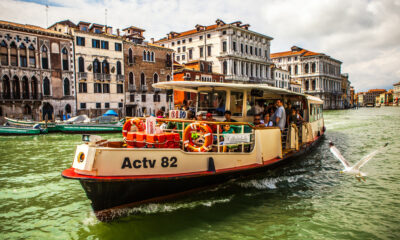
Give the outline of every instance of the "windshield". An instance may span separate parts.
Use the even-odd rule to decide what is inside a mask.
[[[215,91],[211,92],[199,92],[198,97],[198,111],[205,111],[211,113],[216,116],[223,116],[224,112],[225,112],[226,92],[224,91]]]

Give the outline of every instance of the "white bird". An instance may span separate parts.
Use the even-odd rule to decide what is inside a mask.
[[[364,176],[366,176],[366,174],[360,171],[360,168],[364,165],[378,153],[389,144],[387,143],[382,147],[374,151],[367,155],[355,164],[353,165],[355,166],[350,166],[349,162],[341,155],[340,151],[336,148],[332,142],[330,142],[330,150],[333,154],[344,166],[344,170],[341,171],[341,173],[355,174],[356,179],[360,181],[360,179],[365,180]]]

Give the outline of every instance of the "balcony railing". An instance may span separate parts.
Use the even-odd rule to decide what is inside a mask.
[[[117,77],[117,81],[122,81],[123,82],[125,80],[124,75],[118,74]]]
[[[37,93],[38,94],[26,94],[24,93],[19,96],[19,97],[13,94],[9,93],[3,93],[5,92],[1,93],[0,94],[0,99],[5,100],[19,101],[20,100],[41,100],[43,98],[41,94]]]
[[[148,88],[147,85],[142,85],[141,84],[140,89],[142,92],[147,92]]]
[[[136,92],[136,86],[134,85],[129,85],[128,87],[128,91],[131,92]]]
[[[104,80],[110,81],[111,79],[111,74],[104,74],[103,77]]]
[[[161,89],[159,88],[153,88],[155,90],[153,91],[157,93],[161,91]]]
[[[94,79],[97,80],[103,80],[103,74],[99,73],[94,73]]]
[[[85,79],[87,79],[87,73],[85,72],[78,72],[78,80]]]

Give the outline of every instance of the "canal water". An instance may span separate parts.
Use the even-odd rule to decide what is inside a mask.
[[[326,111],[324,115],[327,128],[326,137],[312,152],[285,165],[262,174],[249,178],[232,181],[214,188],[166,203],[150,204],[128,210],[130,215],[110,223],[102,223],[96,220],[83,190],[77,181],[63,179],[60,174],[63,169],[70,167],[73,158],[75,145],[79,144],[81,136],[73,135],[52,134],[41,136],[13,137],[0,137],[0,239],[400,239],[400,108],[384,107],[378,109],[368,108],[354,110]],[[338,173],[343,167],[330,153],[328,145],[329,139],[333,141],[349,162],[354,163],[367,154],[387,142],[390,144],[387,149],[365,165],[362,169],[368,174],[366,182],[358,182],[354,177]],[[119,138],[120,134],[111,134],[107,138]]]

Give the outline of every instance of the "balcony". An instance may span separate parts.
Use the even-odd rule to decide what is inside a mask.
[[[103,74],[99,73],[94,73],[94,80],[101,80],[99,81],[103,80]]]
[[[136,92],[136,90],[137,90],[135,85],[129,85],[128,87],[128,91],[131,92]]]
[[[117,77],[117,81],[125,82],[123,81],[125,80],[124,75],[118,74]]]
[[[103,74],[103,79],[107,81],[111,81],[111,74]]]
[[[78,80],[86,80],[87,78],[87,73],[85,72],[78,72]]]
[[[159,88],[153,88],[154,92],[158,93],[159,92],[162,90]]]
[[[142,92],[147,92],[148,90],[148,89],[147,85],[142,85],[141,84],[140,89]]]

